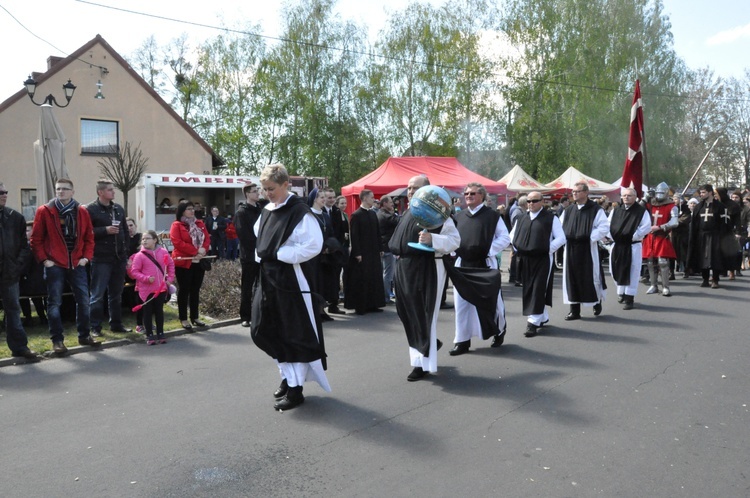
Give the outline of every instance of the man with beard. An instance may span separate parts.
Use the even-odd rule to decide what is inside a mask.
[[[473,182],[468,184],[464,190],[466,208],[455,214],[455,221],[461,240],[455,264],[456,269],[449,272],[454,285],[455,317],[456,330],[453,349],[448,353],[452,356],[461,355],[469,351],[472,336],[484,339],[494,338],[491,347],[498,347],[503,344],[506,327],[504,304],[501,289],[501,278],[497,263],[496,255],[509,245],[510,239],[504,222],[495,210],[485,205],[486,191],[482,184]],[[490,269],[495,272],[476,272],[479,269],[485,270]],[[467,274],[458,269],[470,269]],[[493,273],[497,276],[492,278]]]
[[[460,244],[460,236],[452,219],[448,218],[440,228],[431,231],[423,230],[418,224],[408,209],[401,219],[389,243],[390,251],[397,257],[396,270],[394,281],[397,298],[396,302],[398,315],[404,325],[409,345],[410,362],[413,369],[406,379],[411,382],[424,378],[428,373],[437,371],[437,351],[442,344],[437,338],[437,324],[441,295],[446,276],[442,256],[456,250]],[[425,176],[415,176],[410,179],[407,186],[407,197],[409,201],[420,187],[429,185],[429,179]],[[408,246],[408,242],[418,242],[432,246],[435,252],[422,251]]]
[[[372,209],[375,194],[370,190],[364,189],[360,193],[361,206],[352,214],[350,222],[350,236],[351,248],[346,275],[347,281],[345,297],[345,308],[354,309],[357,315],[362,315],[368,312],[380,312],[385,305],[380,245],[380,229],[377,215]]]
[[[565,244],[566,240],[560,219],[554,212],[544,209],[542,193],[534,191],[527,195],[528,212],[520,216],[510,235],[514,248],[522,262],[519,273],[522,286],[523,313],[527,317],[526,337],[533,337],[537,335],[538,329],[549,321],[549,315],[546,306],[552,306],[553,272],[555,254]]]
[[[308,378],[317,381],[324,390],[330,392],[330,387],[325,374],[326,360],[322,328],[314,300],[316,290],[314,270],[310,261],[320,254],[323,244],[323,237],[319,222],[302,199],[288,192],[289,176],[283,164],[267,165],[259,176],[268,201],[255,225],[260,272],[254,295],[252,317],[252,338],[255,344],[276,361],[282,379],[281,386],[273,393],[277,401],[273,408],[280,411],[294,408],[304,402],[303,385]]]
[[[713,186],[709,183],[699,187],[700,202],[695,209],[691,220],[689,240],[689,265],[692,271],[700,271],[702,278],[701,287],[719,288],[719,274],[725,269],[720,247],[721,237],[730,227],[726,221],[728,217],[725,207],[719,200],[714,198]],[[709,285],[709,276],[711,276],[711,282]]]
[[[643,258],[647,260],[650,284],[647,294],[659,293],[656,265],[658,265],[663,287],[662,296],[671,296],[669,285],[670,272],[669,265],[671,259],[677,258],[668,233],[679,224],[679,211],[668,195],[669,186],[663,181],[656,188],[653,196],[647,201],[646,208],[651,217],[652,225],[649,234],[643,239]]]
[[[241,203],[234,218],[235,227],[240,243],[241,284],[240,315],[242,327],[250,327],[252,319],[252,295],[259,270],[259,265],[255,260],[256,238],[253,227],[260,215],[262,208],[259,203],[259,187],[253,183],[249,183],[242,188],[247,202]]]
[[[584,182],[577,182],[571,191],[574,201],[563,213],[561,221],[566,238],[563,271],[563,301],[570,306],[570,311],[564,320],[577,320],[581,318],[580,313],[581,304],[593,307],[595,317],[601,313],[606,287],[599,254],[598,242],[606,237],[609,231],[609,222],[601,206],[588,198],[588,185]]]
[[[618,302],[623,304],[623,310],[632,310],[634,306],[634,298],[637,292],[638,282],[642,264],[642,240],[651,230],[651,219],[645,207],[636,202],[637,194],[634,188],[626,188],[621,192],[622,204],[611,212],[609,217],[610,231],[608,238],[615,242],[610,257],[610,270],[617,286]]]

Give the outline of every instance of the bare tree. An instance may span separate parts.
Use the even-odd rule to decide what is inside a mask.
[[[123,206],[126,213],[128,212],[128,192],[135,188],[140,178],[144,174],[147,169],[148,158],[143,156],[140,146],[132,147],[130,142],[125,142],[122,148],[111,147],[113,154],[102,161],[98,161],[100,171],[104,176],[112,181],[113,185],[123,193]]]

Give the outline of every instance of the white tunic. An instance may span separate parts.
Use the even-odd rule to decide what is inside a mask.
[[[595,217],[591,231],[590,242],[590,246],[593,268],[593,278],[598,300],[595,302],[581,303],[585,306],[592,306],[599,302],[604,302],[606,295],[606,291],[603,287],[602,275],[599,270],[600,264],[598,242],[605,238],[609,232],[609,221],[603,209],[599,209]],[[576,304],[569,300],[568,295],[567,286],[565,285],[567,273],[567,266],[568,250],[567,245],[564,251],[564,260],[566,263],[563,267],[563,284],[562,288],[563,294],[563,300],[565,304]],[[564,224],[565,212],[560,217],[560,222]],[[583,205],[577,205],[579,211]]]
[[[646,209],[638,226],[633,235],[632,254],[630,273],[630,285],[624,286],[617,284],[617,295],[624,295],[635,296],[639,285],[639,280],[642,264],[642,239],[650,232],[651,226],[650,213]],[[608,218],[610,224],[615,210],[613,209]],[[614,275],[612,271],[612,259],[610,256],[610,273]],[[611,254],[615,244],[613,244],[609,254]],[[611,239],[611,234],[607,236]]]

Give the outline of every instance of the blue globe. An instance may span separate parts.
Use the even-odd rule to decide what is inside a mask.
[[[415,192],[410,202],[410,208],[411,214],[415,219],[419,226],[429,230],[439,227],[447,220],[451,213],[452,207],[451,199],[448,193],[442,188],[435,186],[429,185],[420,188]]]

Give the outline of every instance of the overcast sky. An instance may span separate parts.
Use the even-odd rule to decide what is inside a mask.
[[[22,88],[22,84],[31,71],[45,71],[47,57],[51,55],[66,56],[100,33],[122,56],[129,56],[152,33],[162,46],[185,31],[195,42],[216,35],[218,31],[110,9],[101,5],[116,6],[137,12],[211,25],[234,25],[240,18],[261,24],[265,35],[275,35],[280,25],[279,0],[252,1],[228,0],[130,0],[126,2],[111,0],[0,0],[0,42],[3,70],[0,74],[0,103]],[[750,9],[746,0],[663,0],[666,12],[672,21],[675,49],[691,68],[710,66],[717,75],[742,77],[744,68],[750,68]],[[337,0],[337,11],[343,17],[367,25],[372,38],[385,23],[387,12],[403,8],[406,0]],[[442,4],[442,0],[431,0],[435,4]]]

